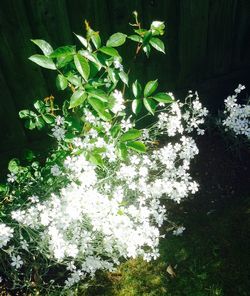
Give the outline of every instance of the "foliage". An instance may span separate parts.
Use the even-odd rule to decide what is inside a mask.
[[[56,83],[57,87],[69,94],[69,99],[64,101],[62,105],[58,104],[53,96],[34,102],[34,110],[23,110],[18,113],[29,129],[46,129],[48,133],[56,142],[47,158],[41,162],[31,152],[27,166],[14,159],[9,162],[7,183],[1,186],[0,242],[1,252],[1,271],[4,282],[9,282],[14,289],[21,289],[34,292],[39,288],[41,292],[51,294],[62,289],[66,294],[68,288],[75,287],[80,281],[93,278],[98,271],[103,270],[114,271],[117,265],[124,259],[142,257],[146,262],[159,257],[160,227],[166,219],[167,210],[162,203],[162,199],[170,199],[178,203],[198,190],[198,185],[192,178],[189,172],[191,161],[199,151],[190,133],[196,131],[202,135],[204,131],[200,126],[208,112],[200,103],[197,93],[189,93],[184,103],[175,100],[173,94],[158,90],[158,79],[152,80],[142,86],[138,80],[131,83],[129,79],[130,68],[126,71],[117,47],[124,45],[128,39],[136,43],[135,56],[144,51],[148,57],[152,48],[164,53],[164,45],[159,37],[164,34],[164,22],[154,21],[148,30],[142,28],[135,12],[134,34],[129,36],[119,32],[112,35],[106,43],[102,42],[99,32],[94,31],[86,21],[86,37],[75,35],[82,44],[79,50],[73,45],[65,45],[54,50],[45,40],[32,40],[41,50],[43,54],[35,54],[29,59],[40,66],[57,72]],[[180,234],[184,229],[177,226],[176,234]],[[151,123],[146,123],[147,118],[151,118]],[[143,119],[146,124],[139,127]]]

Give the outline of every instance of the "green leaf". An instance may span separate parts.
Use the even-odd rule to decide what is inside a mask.
[[[144,52],[145,52],[147,57],[149,57],[151,50],[151,48],[149,44],[146,45],[142,47],[142,48]]]
[[[99,71],[102,67],[102,65],[98,59],[95,53],[90,53],[89,51],[85,50],[80,50],[79,53],[80,54],[90,61],[94,63],[98,68]]]
[[[131,35],[126,37],[131,40],[136,42],[141,43],[143,42],[143,38],[138,35]]]
[[[71,74],[73,73],[68,73],[70,74],[66,77],[68,81],[72,84],[77,87],[80,87],[82,85],[80,77],[76,75]]]
[[[89,156],[89,161],[94,164],[99,166],[103,166],[103,160],[100,154],[95,153],[91,153]]]
[[[127,143],[127,147],[140,153],[142,153],[146,152],[146,147],[144,143],[137,141],[133,141],[135,142],[129,142]]]
[[[139,138],[141,135],[141,131],[136,129],[131,129],[129,130],[123,134],[120,138],[120,141],[123,142],[133,140]]]
[[[141,95],[142,91],[142,88],[140,83],[136,80],[132,85],[132,91],[136,99],[137,98]]]
[[[118,82],[119,78],[117,72],[118,71],[112,68],[108,68],[108,75],[112,82],[115,84]]]
[[[107,102],[108,100],[107,94],[102,90],[100,89],[89,88],[91,89],[87,89],[87,91],[91,96],[92,97],[96,98],[103,102]]]
[[[152,33],[150,30],[146,32],[143,38],[143,45],[147,45],[148,44],[150,39],[151,39],[152,35]]]
[[[74,108],[80,105],[84,102],[87,97],[87,95],[85,91],[83,90],[78,90],[74,92],[70,99],[70,104],[69,109]]]
[[[48,124],[52,124],[54,121],[54,116],[53,116],[49,114],[42,114],[42,117],[44,121]]]
[[[20,163],[18,159],[11,159],[8,164],[8,170],[12,173],[17,173],[19,170]]]
[[[144,97],[148,97],[149,96],[156,90],[158,86],[158,82],[157,79],[153,81],[149,81],[146,85],[144,91]]]
[[[35,109],[41,113],[45,111],[45,103],[43,101],[39,100],[37,100],[34,104]]]
[[[19,117],[22,118],[28,118],[36,116],[36,113],[30,110],[23,110],[19,111]]]
[[[59,90],[63,90],[67,88],[68,82],[66,78],[67,77],[62,76],[64,75],[58,74],[57,78],[56,79],[56,85]]]
[[[133,31],[143,37],[148,31],[144,29],[137,29]]]
[[[79,54],[76,54],[74,57],[74,62],[76,67],[78,71],[84,79],[86,81],[87,81],[90,73],[90,68],[88,62],[84,57]]]
[[[140,99],[134,99],[132,102],[132,110],[134,114],[136,114],[140,113],[140,112],[142,108],[142,100]]]
[[[150,42],[151,46],[153,47],[158,51],[163,52],[161,53],[165,53],[165,46],[163,42],[158,38],[154,37],[152,37],[149,42]]]
[[[45,122],[42,118],[37,116],[36,118],[35,116],[35,125],[39,130],[43,128],[45,126]]]
[[[98,32],[94,32],[94,30],[91,34],[91,40],[93,43],[96,49],[98,49],[101,45],[101,39]]]
[[[120,46],[125,43],[127,35],[119,32],[114,34],[108,39],[108,40],[106,44],[109,47],[116,47]]]
[[[65,133],[64,140],[64,141],[68,143],[72,143],[72,142],[75,137],[76,136],[72,133],[67,133],[66,135]]]
[[[42,51],[45,56],[49,56],[53,51],[53,49],[49,43],[41,39],[31,39],[31,41],[39,47]]]
[[[118,149],[121,158],[124,160],[127,158],[128,154],[127,148],[125,144],[124,143],[120,143],[119,147],[119,151]]]
[[[168,94],[163,92],[159,92],[161,93],[158,93],[152,96],[152,98],[159,102],[165,103],[169,103],[173,102],[173,98]]]
[[[27,120],[25,123],[25,127],[31,130],[35,129],[36,127],[36,122],[31,119]]]
[[[128,85],[128,75],[123,71],[119,72],[118,74],[124,84]]]
[[[106,54],[107,55],[114,57],[118,57],[120,56],[117,50],[111,47],[108,47],[104,46],[100,48],[99,47],[99,51],[100,51]]]
[[[74,33],[75,35],[79,40],[85,48],[87,48],[88,44],[87,40],[83,37]]]
[[[6,194],[8,190],[8,186],[4,184],[0,184],[0,194]]]
[[[76,47],[74,46],[70,46],[70,45],[68,46],[64,46],[60,47],[55,50],[50,54],[50,58],[58,58],[70,55],[74,55],[76,52]]]
[[[57,68],[60,69],[68,65],[73,59],[73,55],[67,55],[69,56],[64,56],[57,58],[56,65]]]
[[[44,68],[50,69],[52,70],[56,70],[56,66],[51,58],[47,57],[43,55],[42,55],[37,54],[33,55],[28,59],[35,63]]]
[[[112,137],[115,138],[117,137],[121,129],[121,126],[118,124],[117,124],[113,126],[110,131]]]
[[[29,149],[25,149],[23,155],[23,156],[25,159],[26,160],[30,162],[31,161],[35,159],[36,157],[33,151]]]
[[[145,107],[153,116],[157,105],[157,103],[152,99],[148,98],[144,98],[143,101]]]
[[[96,98],[92,97],[88,97],[88,101],[95,111],[97,111],[97,112],[102,119],[106,121],[110,121],[112,118],[112,116],[105,110],[106,108],[103,102]]]

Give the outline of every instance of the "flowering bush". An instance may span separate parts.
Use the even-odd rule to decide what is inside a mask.
[[[199,151],[191,134],[195,131],[203,135],[202,125],[207,112],[200,103],[197,93],[189,93],[184,103],[175,100],[173,94],[164,92],[157,92],[158,80],[149,81],[144,87],[137,80],[130,84],[128,77],[129,69],[125,72],[126,67],[116,47],[123,45],[128,39],[136,43],[136,56],[143,50],[148,57],[152,48],[164,53],[164,44],[159,38],[164,32],[164,22],[154,21],[148,30],[142,29],[135,13],[134,35],[128,36],[122,33],[114,33],[103,46],[99,33],[92,30],[86,21],[86,38],[76,35],[83,47],[78,51],[75,46],[64,46],[54,50],[45,40],[31,40],[42,50],[43,55],[34,55],[29,59],[41,66],[58,72],[56,82],[58,89],[66,91],[70,98],[62,103],[56,103],[53,96],[34,102],[34,110],[22,110],[19,114],[28,129],[45,128],[56,143],[46,159],[39,162],[34,154],[30,152],[28,165],[24,166],[16,158],[10,161],[6,185],[1,186],[2,195],[0,221],[1,275],[4,281],[12,281],[14,287],[36,287],[40,285],[48,290],[61,287],[68,288],[85,278],[94,275],[97,270],[113,270],[123,259],[141,256],[148,261],[159,256],[160,227],[166,218],[167,212],[162,199],[171,199],[177,203],[198,190],[198,186],[189,173],[191,161]],[[179,235],[185,228],[181,227],[174,234]]]
[[[227,131],[229,130],[233,132],[236,136],[241,135],[246,136],[248,140],[249,138],[250,140],[250,107],[249,103],[245,104],[238,104],[237,102],[237,98],[241,91],[245,89],[244,85],[239,84],[239,85],[235,90],[235,94],[231,96],[228,96],[225,100],[225,109],[224,113],[226,117],[223,121],[222,123],[225,127],[226,132]]]

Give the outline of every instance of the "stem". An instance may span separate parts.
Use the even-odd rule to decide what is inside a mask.
[[[129,75],[132,67],[132,62],[133,64],[136,60],[137,56],[139,53],[142,47],[142,42],[141,44],[139,43],[138,42],[135,54],[132,60],[131,61],[129,69],[127,72],[127,75]],[[122,93],[124,97],[126,86],[125,82],[123,86],[123,90]]]

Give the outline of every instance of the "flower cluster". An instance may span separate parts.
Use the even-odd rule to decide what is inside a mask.
[[[93,276],[98,269],[113,270],[122,258],[126,258],[142,256],[146,260],[156,259],[159,255],[159,249],[160,227],[165,220],[166,210],[162,202],[162,198],[167,198],[179,202],[190,194],[194,194],[198,189],[198,184],[192,180],[189,171],[191,161],[199,151],[192,137],[185,135],[188,126],[197,126],[203,120],[199,119],[196,125],[189,120],[192,116],[183,118],[183,108],[186,114],[197,114],[197,108],[204,115],[204,111],[197,98],[190,107],[199,106],[195,109],[188,111],[186,105],[175,101],[170,107],[170,112],[161,114],[158,121],[148,129],[148,144],[152,140],[150,134],[159,135],[166,133],[175,138],[156,150],[153,144],[148,147],[149,153],[138,153],[132,150],[129,156],[123,160],[118,157],[115,143],[118,139],[112,137],[112,124],[102,122],[89,111],[85,110],[85,122],[92,126],[86,132],[85,137],[75,137],[72,142],[72,152],[68,154],[61,163],[52,165],[50,171],[54,178],[62,177],[70,181],[56,193],[51,193],[43,202],[43,197],[33,196],[28,198],[30,205],[12,211],[11,216],[23,228],[29,228],[39,233],[40,238],[37,242],[38,249],[44,250],[48,259],[53,260],[65,265],[69,275],[65,282],[66,287],[70,286],[89,275]],[[87,154],[97,149],[100,151],[100,156],[104,162],[104,166],[100,166],[89,158]],[[12,266],[18,268],[22,267],[23,261],[17,252],[12,258]],[[121,132],[126,132],[133,124],[130,118],[126,118]],[[66,118],[60,117],[60,127],[66,122]],[[53,129],[59,124],[58,116]],[[63,142],[67,139],[59,139]]]
[[[190,91],[188,95],[185,103],[177,102],[171,104],[170,109],[167,113],[160,113],[158,117],[159,117],[158,125],[160,129],[170,136],[174,136],[178,133],[182,134],[184,132],[190,133],[196,131],[198,135],[203,135],[205,130],[200,127],[204,124],[205,118],[207,116],[208,112],[207,108],[203,107],[199,99],[198,93]],[[169,95],[173,96],[172,94]]]
[[[13,236],[13,234],[14,230],[11,228],[2,223],[0,223],[0,248],[2,248],[7,245],[7,244]]]
[[[34,107],[36,112],[25,110],[20,111],[20,117],[26,119],[26,124],[30,129],[47,127],[50,135],[54,140],[54,145],[48,157],[42,160],[42,166],[31,157],[31,164],[24,167],[15,159],[10,162],[7,182],[8,204],[4,203],[4,213],[0,215],[0,221],[6,219],[11,227],[0,223],[0,250],[4,255],[0,261],[0,276],[2,266],[9,271],[9,277],[14,277],[13,284],[21,286],[35,276],[45,286],[52,285],[46,274],[54,274],[54,270],[60,270],[60,278],[53,278],[55,286],[68,288],[85,278],[93,277],[98,270],[112,271],[123,259],[141,257],[148,261],[159,257],[159,242],[162,235],[160,229],[166,219],[167,209],[164,204],[164,199],[170,199],[177,203],[198,191],[198,184],[193,179],[190,173],[191,160],[199,153],[193,136],[194,132],[204,134],[202,126],[208,110],[201,105],[197,93],[189,93],[184,103],[175,100],[173,94],[164,92],[156,92],[158,85],[157,79],[148,82],[144,87],[136,80],[129,90],[128,74],[116,47],[121,46],[128,38],[137,44],[136,55],[142,49],[148,57],[152,48],[164,53],[164,45],[158,37],[163,35],[165,26],[161,21],[152,22],[149,30],[143,30],[135,15],[135,35],[128,36],[122,33],[113,34],[102,47],[99,32],[94,32],[86,22],[87,39],[76,34],[84,49],[77,51],[75,46],[67,46],[54,51],[45,40],[32,40],[43,51],[44,56],[34,55],[30,59],[41,66],[58,71],[57,84],[60,90],[68,89],[72,96],[60,106],[56,105],[52,96],[35,102]],[[184,231],[184,227],[180,227],[172,233],[179,235]],[[141,121],[151,115],[158,115],[151,118],[150,123]]]
[[[224,113],[226,116],[225,120],[223,120],[223,125],[225,126],[225,130],[228,131],[229,130],[233,131],[236,135],[243,135],[250,139],[250,105],[248,104],[238,104],[237,102],[237,98],[241,91],[245,89],[245,86],[244,86],[240,84],[239,85],[235,90],[235,94],[231,96],[228,96],[225,100],[225,109]]]

